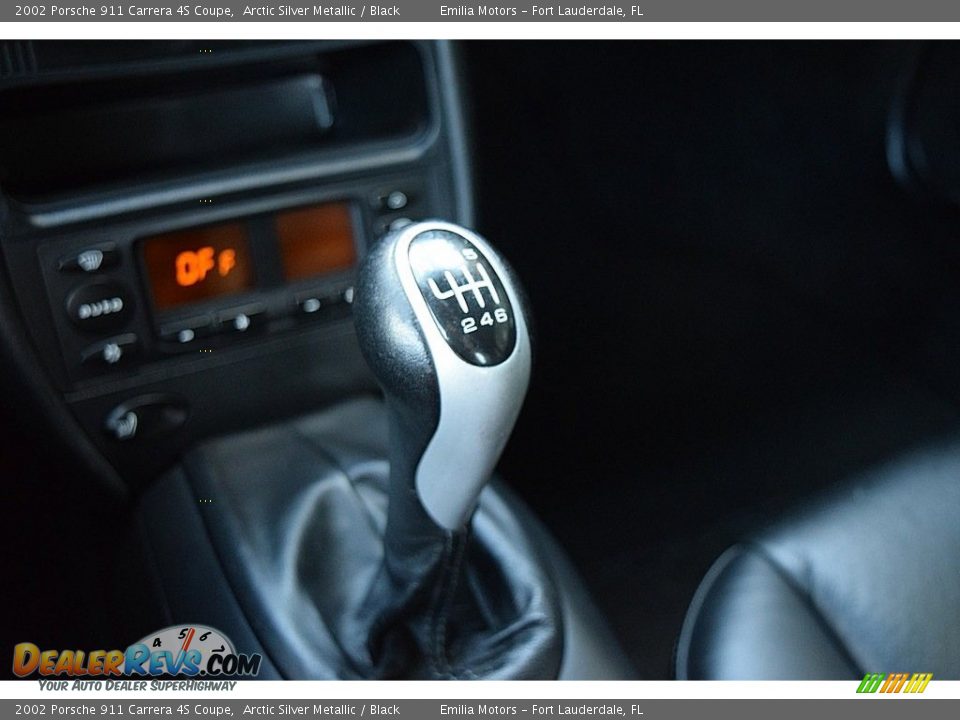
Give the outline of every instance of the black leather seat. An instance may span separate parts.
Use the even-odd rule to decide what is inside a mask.
[[[677,652],[677,676],[681,679],[861,679],[866,672],[931,672],[937,679],[960,679],[960,444],[917,453],[852,482],[754,539],[732,548],[716,561],[696,593],[683,626]]]

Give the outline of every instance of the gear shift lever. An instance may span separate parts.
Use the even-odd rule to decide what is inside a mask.
[[[405,227],[374,245],[359,274],[353,310],[361,347],[385,391],[387,408],[371,398],[359,398],[310,416],[210,441],[192,451],[167,483],[157,483],[159,498],[228,497],[230,502],[203,505],[210,537],[224,558],[243,558],[223,565],[232,592],[242,599],[252,622],[240,625],[248,635],[252,625],[286,677],[514,679],[625,677],[613,644],[555,543],[518,500],[496,485],[480,496],[517,417],[530,374],[531,352],[523,297],[506,264],[480,236],[450,223],[427,222]],[[156,524],[155,542],[167,542],[170,534]],[[162,557],[180,557],[176,542]],[[220,618],[237,622],[231,605]],[[170,482],[184,491],[170,494]],[[382,459],[389,454],[389,476]]]
[[[505,263],[483,239],[465,228],[439,220],[408,225],[379,242],[360,268],[354,303],[354,318],[362,351],[386,395],[390,440],[389,498],[381,570],[359,613],[360,622],[375,616],[366,643],[371,660],[384,676],[407,673],[418,657],[427,659],[431,676],[455,676],[446,654],[448,640],[468,628],[471,621],[450,619],[467,589],[461,581],[467,556],[470,519],[517,418],[530,379],[531,349],[522,297]]]
[[[446,222],[428,221],[409,225],[383,240],[361,268],[353,312],[363,352],[384,390],[391,413],[391,504],[404,505],[402,494],[413,492],[432,521],[450,533],[464,528],[512,430],[526,392],[530,373],[531,349],[523,298],[508,266],[485,240],[467,229]]]

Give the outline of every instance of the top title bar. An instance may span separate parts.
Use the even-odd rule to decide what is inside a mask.
[[[269,0],[253,3],[231,2],[116,2],[109,4],[71,0],[60,0],[56,3],[28,2],[0,6],[0,22],[69,22],[78,21],[157,22],[266,21],[289,22],[582,22],[951,22],[960,21],[960,4],[952,0],[916,0],[906,3],[901,0],[805,0],[801,2],[772,2],[768,0],[635,0],[637,4],[568,2],[564,3],[448,3],[435,0],[396,0],[379,3],[357,2],[274,2]]]

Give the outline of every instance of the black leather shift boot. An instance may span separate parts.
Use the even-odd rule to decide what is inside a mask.
[[[386,423],[381,403],[371,399],[346,403],[327,413],[205,443],[187,456],[182,470],[196,495],[220,563],[254,631],[280,673],[289,678],[558,678],[563,657],[563,612],[553,571],[537,536],[497,487],[483,493],[469,537],[418,524],[403,538],[412,546],[385,559],[383,545],[387,508]]]

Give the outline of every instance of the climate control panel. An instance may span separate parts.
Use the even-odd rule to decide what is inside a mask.
[[[375,235],[396,224],[426,217],[433,203],[422,178],[406,177],[385,185],[379,180],[369,184],[277,197],[252,212],[242,204],[201,214],[189,212],[168,222],[97,230],[92,237],[84,236],[46,243],[39,249],[39,262],[57,328],[68,387],[82,387],[176,357],[200,357],[278,333],[296,332],[306,325],[339,321],[350,316],[355,264]]]

